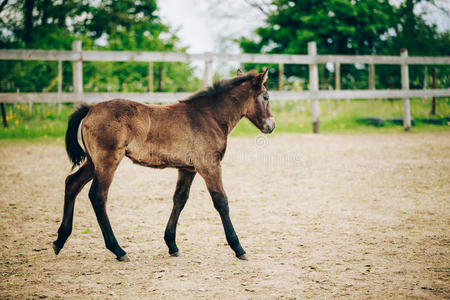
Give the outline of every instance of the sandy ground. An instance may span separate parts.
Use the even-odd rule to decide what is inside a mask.
[[[201,178],[196,177],[187,205],[180,218],[177,239],[182,257],[169,257],[163,238],[164,229],[171,210],[171,199],[177,176],[174,169],[155,170],[133,165],[127,158],[120,165],[111,188],[108,203],[109,215],[118,240],[133,261],[122,264],[106,249],[85,188],[76,201],[73,233],[58,257],[50,249],[62,216],[64,180],[70,169],[63,146],[35,144],[0,144],[0,298],[76,298],[80,299],[101,298],[227,299],[382,298],[450,298],[450,134],[404,134],[397,135],[340,136],[326,135],[292,135],[231,139],[223,165],[225,187],[229,197],[232,220],[250,261],[239,261],[227,245],[219,217],[214,208]]]

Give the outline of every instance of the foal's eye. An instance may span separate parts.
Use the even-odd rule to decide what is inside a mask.
[[[267,101],[269,100],[269,96],[268,93],[265,93],[263,96],[264,100]]]

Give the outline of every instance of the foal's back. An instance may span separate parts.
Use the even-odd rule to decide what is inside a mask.
[[[183,102],[164,106],[149,105],[122,99],[117,99],[99,103],[91,107],[82,125],[83,138],[88,152],[94,163],[103,159],[105,155],[116,156],[113,160],[120,160],[124,154],[136,163],[146,166],[158,168],[171,167],[193,167],[192,160],[197,158],[200,148],[219,148],[223,146],[220,138],[212,134],[207,133],[215,128],[208,120],[207,113],[201,113],[191,105]]]

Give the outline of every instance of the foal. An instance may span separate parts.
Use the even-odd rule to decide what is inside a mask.
[[[102,232],[107,248],[114,253],[119,261],[129,261],[127,254],[119,245],[113,233],[106,211],[106,204],[108,191],[116,169],[124,156],[130,158],[134,163],[153,168],[163,168],[170,167],[178,169],[178,179],[173,199],[173,208],[165,232],[164,239],[172,256],[179,256],[179,251],[175,241],[176,227],[179,216],[188,198],[190,187],[196,174],[199,173],[205,181],[215,207],[220,215],[228,243],[238,258],[246,260],[247,256],[239,241],[230,218],[227,198],[222,182],[221,161],[225,153],[228,135],[243,117],[247,118],[264,133],[271,133],[275,127],[275,121],[269,105],[269,95],[264,85],[268,76],[268,69],[261,73],[251,72],[243,75],[239,70],[236,77],[218,82],[211,87],[175,104],[164,106],[147,105],[127,100],[119,99],[102,102],[91,106],[84,105],[80,107],[71,115],[66,134],[66,149],[74,167],[84,162],[78,170],[66,178],[63,219],[58,231],[58,239],[52,243],[55,254],[59,253],[72,231],[73,215],[75,198],[84,186],[93,179],[89,193],[89,197]]]

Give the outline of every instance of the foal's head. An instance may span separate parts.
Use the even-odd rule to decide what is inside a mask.
[[[269,99],[269,94],[265,86],[268,76],[268,69],[266,68],[263,72],[258,74],[250,81],[251,89],[250,96],[247,102],[246,112],[244,116],[250,120],[256,127],[266,134],[270,133],[274,130],[275,126],[275,121],[274,117],[270,108]],[[242,72],[238,69],[238,76],[242,76]]]

